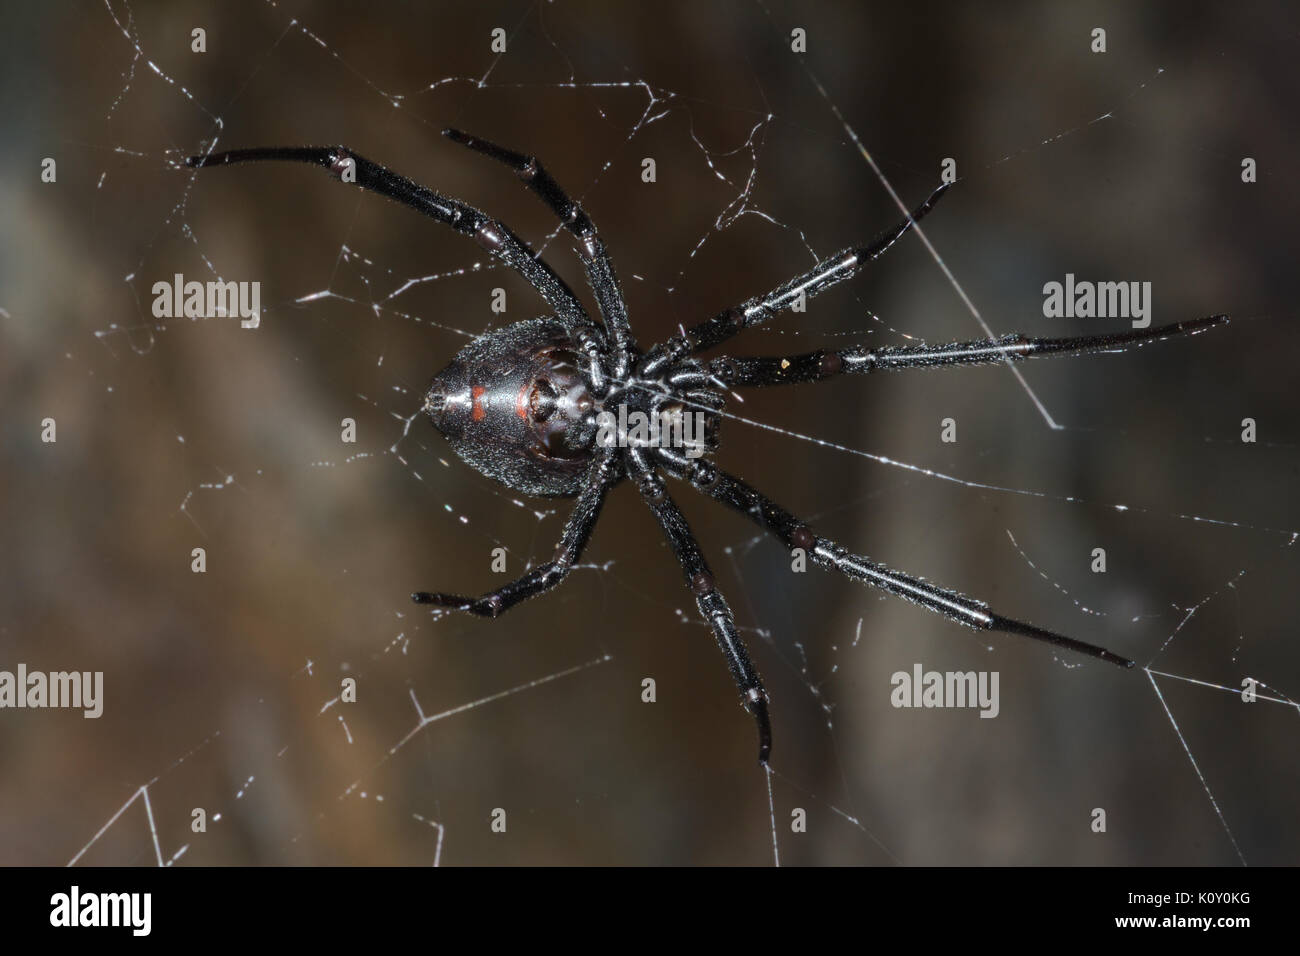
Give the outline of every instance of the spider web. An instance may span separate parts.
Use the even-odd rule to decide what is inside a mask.
[[[4,259],[5,400],[19,421],[59,420],[59,443],[10,451],[18,490],[5,509],[14,544],[0,623],[15,664],[105,671],[105,716],[42,714],[0,724],[24,749],[4,785],[11,863],[1295,863],[1299,678],[1291,602],[1300,530],[1292,356],[1300,346],[1289,295],[1295,198],[1281,173],[1295,157],[1293,41],[1219,11],[1179,16],[1176,34],[1118,4],[1084,16],[1026,8],[1014,25],[916,6],[888,13],[770,2],[633,12],[593,3],[485,3],[414,12],[404,3],[327,11],[291,3],[146,6],[113,1],[31,16],[47,45],[13,60],[50,83],[20,130],[30,156],[59,156],[59,182],[10,195],[35,225]],[[601,226],[643,347],[793,275],[820,257],[872,236],[933,187],[949,155],[963,180],[929,220],[872,270],[733,342],[738,354],[1102,330],[1104,320],[1043,318],[1042,283],[1065,277],[1152,282],[1156,323],[1230,311],[1226,329],[1115,355],[860,378],[745,393],[728,403],[720,462],[851,549],[986,600],[996,609],[1137,658],[1130,673],[970,630],[816,569],[796,575],[784,550],[711,502],[675,488],[772,694],[775,746],[770,775],[754,765],[755,733],[654,521],[626,487],[611,497],[583,563],[562,587],[492,622],[412,606],[411,590],[487,591],[493,549],[503,548],[511,577],[549,557],[569,503],[523,499],[465,467],[417,413],[427,379],[476,334],[544,311],[532,289],[451,231],[301,167],[273,164],[191,172],[185,155],[236,146],[341,143],[506,221],[584,295],[569,239],[507,171],[440,139],[449,125],[537,154]],[[892,673],[925,669],[1000,672],[1000,715],[891,707]],[[186,279],[261,280],[262,322],[152,317],[153,282]],[[1088,51],[1093,27],[1107,28],[1111,52]],[[1258,159],[1259,182],[1241,183],[1243,156]],[[207,53],[190,52],[192,28],[206,29]],[[793,28],[807,30],[808,53],[791,52]],[[1258,442],[1240,441],[1245,417],[1258,422]],[[356,421],[357,442],[340,442],[342,419]]]

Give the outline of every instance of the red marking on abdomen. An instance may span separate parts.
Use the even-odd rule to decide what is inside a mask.
[[[487,415],[481,399],[486,390],[483,386],[474,386],[471,388],[472,404],[472,417],[474,421],[480,421]]]
[[[523,420],[526,420],[528,416],[528,400],[531,383],[526,383],[518,392],[516,404],[516,412],[518,417]]]

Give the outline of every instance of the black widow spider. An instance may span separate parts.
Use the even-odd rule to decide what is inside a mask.
[[[766,765],[772,748],[767,694],[698,544],[658,472],[665,472],[743,514],[818,565],[892,593],[972,628],[1021,635],[1127,668],[1134,663],[1106,649],[993,613],[984,603],[884,566],[819,535],[747,483],[717,468],[704,451],[715,451],[726,388],[811,382],[838,375],[917,367],[987,364],[1045,355],[1112,350],[1128,344],[1199,332],[1228,320],[1224,314],[1115,334],[1045,339],[1013,333],[997,339],[918,346],[854,347],[775,357],[698,359],[693,357],[850,277],[881,255],[938,201],[947,184],[869,245],[848,247],[771,291],[717,314],[643,353],[635,343],[612,262],[591,220],[536,159],[448,128],[444,136],[511,167],[573,235],[603,322],[594,324],[566,283],[507,227],[467,204],[442,195],[342,147],[277,147],[242,149],[187,158],[193,168],[266,160],[311,163],[450,226],[527,279],[555,312],[485,333],[465,347],[431,383],[422,407],[462,459],[482,473],[526,495],[577,498],[552,558],[480,598],[422,591],[411,595],[418,602],[492,617],[560,583],[580,558],[610,489],[629,477],[659,522],[683,570],[702,617],[709,623],[759,733],[759,762]],[[703,448],[674,447],[625,429],[614,440],[598,439],[601,414],[619,408],[679,425],[688,408],[704,415]]]

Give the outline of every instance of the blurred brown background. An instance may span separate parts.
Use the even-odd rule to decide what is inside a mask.
[[[963,181],[926,224],[927,233],[996,333],[1086,334],[1103,321],[1043,319],[1041,284],[1064,276],[1153,282],[1156,323],[1227,310],[1227,329],[1122,355],[1032,362],[1022,372],[1064,430],[1051,430],[1006,368],[919,372],[749,395],[729,410],[780,428],[1031,496],[981,490],[731,421],[720,461],[854,549],[987,600],[999,611],[1123,651],[1156,670],[1236,689],[1248,674],[1282,695],[1300,695],[1294,604],[1298,530],[1295,271],[1298,19],[1288,4],[1025,4],[976,9],[910,4],[152,3],[25,6],[6,13],[0,303],[1,666],[105,671],[105,714],[0,712],[0,862],[65,864],[145,784],[163,857],[189,863],[432,863],[442,825],[441,863],[770,863],[770,817],[751,724],[652,518],[625,487],[609,501],[586,561],[561,589],[494,622],[430,615],[408,603],[412,589],[487,590],[491,548],[506,547],[512,574],[549,555],[568,503],[523,502],[461,464],[416,412],[422,386],[474,333],[542,311],[541,299],[452,232],[305,167],[269,164],[192,174],[175,165],[218,132],[222,147],[340,143],[495,214],[539,246],[555,224],[507,172],[440,139],[447,124],[538,154],[601,225],[643,345],[759,291],[896,220],[898,213],[789,48],[792,27],[808,30],[806,63],[909,203],[936,185],[941,157],[955,156]],[[774,698],[774,796],[783,863],[1240,863],[1146,674],[1081,663],[1007,637],[986,644],[960,627],[816,570],[793,577],[786,555],[740,518],[680,492]],[[1245,860],[1296,863],[1296,710],[1161,676],[1156,680]],[[907,240],[876,269],[735,344],[749,354],[981,335],[921,243]],[[247,333],[230,320],[153,320],[150,286],[177,273],[209,279],[208,264],[225,278],[262,281],[263,327]],[[913,665],[1001,672],[1001,715],[891,709],[889,675]],[[154,863],[143,800],[135,802],[83,855],[86,863]],[[388,756],[424,714],[440,713],[607,656],[609,660],[432,723]],[[577,262],[563,236],[547,243],[547,259],[585,295]],[[359,679],[359,702],[322,710],[346,675]],[[358,446],[339,444],[341,418],[358,420]],[[1258,159],[1259,182],[1240,183],[1241,157]],[[793,807],[809,810],[808,833],[788,832]],[[939,443],[939,421],[958,419],[958,443]],[[1092,548],[1107,549],[1109,573],[1088,572]],[[1242,418],[1258,420],[1259,443],[1239,442]],[[1108,53],[1088,52],[1094,26],[1108,30]],[[58,183],[38,181],[44,156],[58,159]],[[1089,831],[1091,808],[1107,808],[1108,833]],[[510,34],[499,61],[488,49],[493,27]],[[207,574],[190,573],[190,550],[206,548]],[[507,289],[507,315],[489,312],[494,287]],[[39,442],[44,417],[58,420],[58,443]],[[207,53],[189,52],[193,27],[207,29]],[[508,833],[489,832],[494,807],[507,809]],[[222,818],[191,834],[194,807]],[[658,681],[658,703],[640,703],[645,676]],[[645,156],[657,159],[657,183],[639,180]],[[734,201],[755,168],[744,216]]]

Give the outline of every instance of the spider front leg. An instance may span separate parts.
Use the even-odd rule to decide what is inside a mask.
[[[553,558],[489,593],[476,598],[444,593],[416,592],[412,594],[413,602],[420,604],[431,604],[493,618],[521,602],[557,586],[568,574],[581,557],[597,521],[607,493],[622,477],[621,466],[613,450],[601,449],[587,473],[586,480],[563,530]]]
[[[929,213],[951,184],[942,184],[904,219],[866,246],[848,248],[819,262],[811,269],[763,295],[752,298],[736,307],[728,309],[651,349],[638,364],[638,374],[651,379],[685,356],[709,349],[733,337],[743,330],[761,323],[807,299],[855,275],[865,266],[881,256],[913,225]]]
[[[1229,321],[1227,315],[1216,315],[1149,328],[1110,334],[1057,338],[1033,338],[1015,332],[994,340],[980,340],[917,346],[856,347],[834,350],[821,350],[782,357],[719,357],[709,361],[707,377],[688,370],[669,379],[673,386],[719,384],[727,386],[766,386],[816,381],[842,374],[859,374],[908,368],[992,364],[1050,355],[1073,355],[1108,351],[1168,338],[1193,335]]]
[[[721,592],[717,590],[712,573],[684,517],[667,492],[663,482],[639,449],[628,449],[629,471],[644,500],[658,520],[682,568],[687,585],[695,596],[698,611],[711,627],[747,709],[756,721],[759,737],[759,763],[767,766],[771,748],[771,735],[767,694],[736,627],[733,613]]]
[[[913,602],[957,622],[976,629],[1009,633],[1027,637],[1124,667],[1134,667],[1134,662],[1103,648],[993,613],[984,603],[950,590],[938,587],[849,551],[833,541],[816,535],[801,521],[740,479],[719,470],[711,463],[703,459],[691,460],[666,449],[659,449],[657,453],[671,475],[689,479],[697,489],[741,513],[782,540],[789,549],[801,548],[816,564]]]

